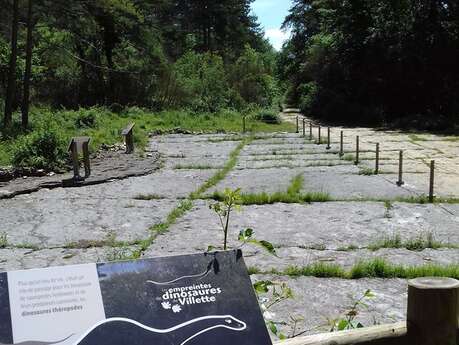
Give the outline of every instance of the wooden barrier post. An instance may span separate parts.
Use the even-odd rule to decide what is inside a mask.
[[[89,141],[86,141],[82,143],[83,158],[85,173],[85,178],[86,178],[90,177],[91,173],[91,169],[89,153]]]
[[[457,345],[459,340],[458,334],[459,292],[459,280],[448,278],[418,278],[409,281],[408,294],[407,323],[407,333],[409,341],[407,344],[426,345]]]
[[[306,135],[306,125],[305,121],[306,121],[304,117],[302,121],[303,132],[303,136],[305,139]]]
[[[399,176],[398,180],[396,184],[400,187],[400,186],[404,185],[403,176],[403,152],[404,151],[400,150],[399,155]]]
[[[340,137],[340,150],[339,155],[340,157],[344,156],[344,132],[345,131],[341,130]]]
[[[313,127],[312,122],[309,122],[309,132],[310,130],[309,136],[309,140],[312,141],[313,139]]]
[[[318,129],[318,138],[317,145],[320,145],[321,143],[321,127],[319,124]]]
[[[329,150],[331,149],[331,142],[330,133],[331,135],[330,131],[330,127],[328,127],[327,132],[327,145],[326,149]]]
[[[430,174],[429,193],[429,202],[432,203],[434,202],[434,189],[435,171],[435,162],[436,161],[432,160],[430,166]]]
[[[299,133],[299,118],[297,115],[296,120],[296,133]]]
[[[376,175],[379,174],[379,167],[380,151],[380,145],[378,142],[376,145],[376,151],[375,168],[375,173]]]
[[[246,132],[246,116],[243,116],[242,120],[244,121],[242,121],[243,127],[243,131],[244,135]]]
[[[79,159],[77,147],[77,142],[76,144],[75,140],[72,140],[71,144],[70,142],[70,147],[72,162],[73,165],[74,179],[76,179],[80,178],[79,169]]]
[[[359,158],[360,150],[359,148],[360,144],[359,136],[356,136],[356,159],[354,163],[356,164],[354,165],[358,165],[360,162]]]
[[[135,149],[134,144],[134,137],[133,130],[135,126],[135,123],[130,123],[127,127],[123,129],[121,133],[124,138],[125,138],[126,150],[126,154],[130,154],[134,152]]]

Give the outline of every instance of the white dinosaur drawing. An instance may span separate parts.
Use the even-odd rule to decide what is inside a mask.
[[[194,326],[202,322],[208,325],[199,331],[192,334],[179,344],[176,345],[184,345],[193,339],[201,335],[214,329],[221,328],[239,332],[244,330],[248,327],[246,323],[230,315],[212,315],[197,318],[166,329],[159,329],[150,327],[133,320],[126,318],[110,318],[99,322],[84,333],[73,345],[78,345],[92,332],[103,325],[116,322],[128,323],[153,333],[162,334],[167,334],[178,330],[182,330],[188,326],[192,325]],[[215,321],[215,324],[209,326],[209,321]]]

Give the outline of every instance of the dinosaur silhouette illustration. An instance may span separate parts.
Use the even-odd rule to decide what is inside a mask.
[[[126,345],[143,344],[148,338],[148,343],[156,345],[183,345],[207,332],[221,328],[233,331],[244,331],[247,327],[246,323],[230,315],[215,315],[197,318],[166,329],[158,329],[150,327],[133,320],[125,318],[111,318],[100,321],[84,333],[79,339],[71,343],[74,345],[109,345],[118,344]],[[64,342],[74,335],[70,336],[57,342],[49,342],[31,341],[15,344],[4,344],[0,343],[0,345],[56,345]]]
[[[203,278],[210,274],[212,270],[213,269],[215,273],[218,273],[218,262],[214,257],[209,263],[205,271],[204,272],[192,275],[187,275],[175,278],[175,279],[169,281],[161,282],[150,280],[147,281],[147,283],[157,285],[170,285],[178,282],[185,279],[195,278],[196,279]]]
[[[61,340],[56,341],[52,342],[31,341],[29,341],[13,344],[8,344],[0,343],[0,345],[54,345],[59,344],[64,342],[73,336],[75,335],[73,334]]]
[[[157,345],[184,345],[190,341],[210,331],[221,328],[233,331],[244,331],[247,327],[246,323],[230,315],[212,315],[194,319],[166,329],[158,329],[150,327],[133,320],[125,318],[111,318],[101,321],[93,326],[76,341],[73,345],[113,345],[114,343],[122,345],[130,345],[147,343]]]

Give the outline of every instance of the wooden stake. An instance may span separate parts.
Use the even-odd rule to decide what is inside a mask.
[[[310,131],[309,136],[309,140],[312,141],[313,139],[313,127],[312,122],[309,122],[309,129]]]
[[[306,137],[306,128],[305,119],[304,117],[302,122],[303,128],[303,137]]]
[[[356,164],[354,165],[358,165],[360,163],[359,158],[360,151],[359,148],[359,142],[360,144],[359,136],[356,136],[356,159],[354,163]]]
[[[329,150],[331,149],[331,145],[329,144],[331,144],[330,131],[330,127],[328,127],[327,132],[327,145],[326,149]]]
[[[424,345],[457,345],[459,340],[457,332],[458,326],[459,301],[458,297],[459,293],[459,281],[451,278],[418,278],[409,281],[408,294],[407,323],[409,344]]]
[[[429,202],[432,203],[434,202],[434,189],[435,171],[435,162],[436,161],[432,160],[430,166],[430,175],[429,194]]]
[[[243,133],[246,133],[246,116],[243,116]]]
[[[297,115],[296,120],[296,133],[299,133],[299,118]]]
[[[344,156],[344,131],[341,130],[340,137],[340,151],[339,155],[340,157]]]
[[[71,152],[73,167],[74,175],[74,179],[78,179],[80,178],[79,169],[79,158],[77,148],[77,143],[74,141],[72,141],[71,148]]]
[[[321,127],[319,124],[318,129],[318,140],[317,145],[320,145],[321,143]]]
[[[399,178],[397,182],[397,186],[401,186],[404,185],[403,176],[403,152],[402,149],[399,153]]]
[[[376,175],[379,174],[379,168],[380,152],[380,145],[378,142],[376,145],[376,151],[375,168],[375,173]]]

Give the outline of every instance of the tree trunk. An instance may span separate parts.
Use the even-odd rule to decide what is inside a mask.
[[[13,17],[12,24],[11,47],[11,53],[9,65],[8,82],[5,104],[4,121],[4,127],[6,128],[11,126],[12,122],[13,103],[14,101],[16,85],[16,76],[17,54],[17,44],[19,12],[18,5],[18,0],[13,0]]]
[[[30,91],[30,85],[32,65],[33,39],[33,32],[34,22],[32,17],[33,15],[33,0],[28,0],[27,28],[26,58],[26,67],[24,77],[24,84],[22,108],[22,126],[25,131],[28,127],[29,119]]]

